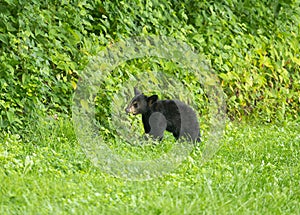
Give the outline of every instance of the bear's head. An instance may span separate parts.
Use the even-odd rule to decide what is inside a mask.
[[[146,96],[142,93],[135,87],[134,89],[134,93],[135,95],[125,110],[128,114],[130,113],[134,115],[140,114],[144,114],[148,112],[153,104],[154,103],[158,100],[158,96],[157,95],[153,95],[149,97]]]

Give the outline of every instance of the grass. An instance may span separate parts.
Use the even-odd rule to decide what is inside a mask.
[[[46,120],[36,124],[38,128],[20,136],[6,133],[1,133],[0,158],[0,214],[300,214],[300,127],[299,122],[286,122],[279,125],[271,124],[263,125],[240,123],[228,123],[222,146],[212,159],[203,164],[201,160],[201,152],[198,148],[192,152],[191,156],[172,173],[149,181],[132,181],[114,177],[99,170],[87,159],[75,137],[71,122],[67,120]],[[141,147],[135,147],[137,151]]]

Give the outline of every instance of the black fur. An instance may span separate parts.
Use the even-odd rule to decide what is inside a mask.
[[[158,95],[153,95],[148,97],[141,93],[135,88],[134,89],[135,95],[126,109],[126,113],[131,113],[135,115],[142,114],[142,120],[144,128],[146,134],[150,134],[153,138],[162,140],[163,134],[165,130],[171,132],[176,139],[183,137],[190,141],[200,141],[199,124],[195,112],[187,105],[180,101],[174,100],[158,100]]]

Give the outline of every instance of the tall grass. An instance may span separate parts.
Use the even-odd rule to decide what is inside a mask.
[[[299,122],[287,122],[280,125],[246,124],[228,123],[226,130],[226,134],[223,139],[224,144],[211,160],[201,164],[201,150],[195,149],[182,165],[171,173],[149,181],[132,181],[114,177],[99,170],[87,159],[76,139],[70,121],[65,119],[61,120],[50,120],[37,123],[38,129],[24,136],[13,135],[6,133],[1,133],[0,158],[0,214],[7,214],[300,214],[300,208],[299,204],[300,196],[299,184],[300,178],[300,131]]]

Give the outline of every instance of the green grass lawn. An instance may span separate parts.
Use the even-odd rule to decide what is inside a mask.
[[[300,214],[300,122],[288,122],[278,125],[271,124],[265,125],[228,123],[222,146],[212,159],[203,164],[201,160],[201,150],[196,148],[184,163],[172,173],[149,181],[132,181],[113,177],[97,168],[87,159],[76,139],[70,122],[66,120],[38,123],[39,128],[20,137],[16,135],[1,134],[0,157],[0,214],[146,214]]]

